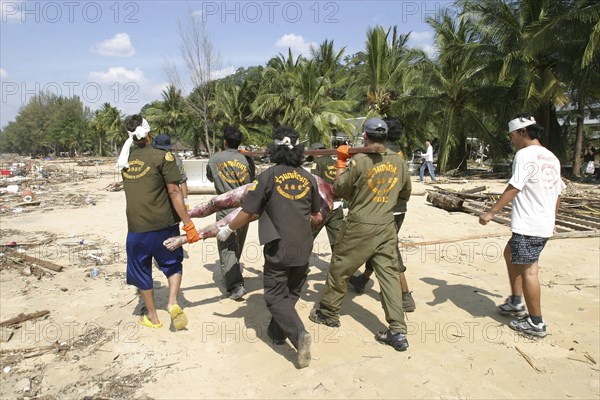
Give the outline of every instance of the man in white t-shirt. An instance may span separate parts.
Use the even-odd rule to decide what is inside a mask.
[[[421,155],[424,159],[424,160],[420,168],[420,181],[423,182],[424,180],[424,176],[425,168],[427,168],[429,172],[432,182],[436,182],[435,172],[435,168],[433,164],[433,149],[430,141],[426,139],[425,143],[427,148],[425,153]]]
[[[540,286],[538,278],[538,258],[547,241],[553,234],[556,215],[559,207],[561,191],[566,187],[560,177],[561,169],[560,163],[554,154],[541,145],[539,139],[544,129],[539,127],[532,116],[523,115],[508,122],[511,141],[517,150],[513,161],[512,176],[507,187],[502,195],[489,211],[480,216],[479,222],[484,225],[494,218],[495,214],[512,201],[511,230],[513,234],[504,251],[512,293],[498,309],[501,314],[523,317],[510,322],[509,327],[515,330],[532,336],[543,337],[547,336],[546,325],[542,318],[540,294]],[[524,296],[529,315],[521,301]]]

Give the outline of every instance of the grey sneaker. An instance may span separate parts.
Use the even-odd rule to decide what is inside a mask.
[[[518,320],[514,320],[509,323],[509,327],[514,330],[521,333],[541,338],[545,337],[547,334],[547,325],[543,322],[537,325],[532,322],[531,318],[528,316]]]
[[[395,334],[388,330],[389,331],[383,332],[379,332],[375,335],[375,339],[378,341],[391,346],[397,351],[405,351],[409,346],[407,339],[405,334],[401,333],[395,333]]]
[[[527,312],[523,303],[515,304],[514,305],[511,301],[509,296],[504,303],[498,306],[498,310],[500,314],[505,315],[510,315],[520,317],[526,316]]]
[[[416,308],[416,305],[414,300],[412,296],[412,292],[411,292],[402,293],[403,308],[404,312],[414,312]]]
[[[243,297],[247,292],[244,287],[243,284],[238,284],[238,285],[234,287],[230,294],[229,299],[236,301],[240,301],[243,300]]]

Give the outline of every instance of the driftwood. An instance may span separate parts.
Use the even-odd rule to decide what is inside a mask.
[[[44,311],[35,312],[30,314],[26,314],[20,313],[18,316],[0,323],[0,327],[4,327],[19,324],[26,321],[43,317],[51,313],[49,310],[42,310]]]
[[[11,253],[9,256],[13,258],[29,262],[38,266],[51,270],[55,272],[62,272],[63,266],[47,261],[36,258],[25,254],[15,253]]]
[[[430,192],[427,196],[426,200],[431,203],[436,207],[441,208],[447,211],[462,211],[463,200],[453,195],[447,195],[436,192]]]

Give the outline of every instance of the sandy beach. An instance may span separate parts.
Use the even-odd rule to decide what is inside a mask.
[[[369,283],[363,296],[349,292],[342,310],[340,329],[313,324],[307,317],[322,292],[331,254],[325,230],[316,238],[308,282],[297,308],[313,339],[311,366],[298,370],[292,345],[272,346],[266,333],[269,317],[262,295],[262,251],[258,244],[257,223],[251,223],[242,262],[248,292],[243,303],[225,299],[215,238],[187,246],[180,302],[191,321],[185,331],[174,331],[166,309],[167,279],[154,269],[155,296],[163,329],[152,330],[136,324],[143,307],[133,287],[125,285],[125,239],[127,231],[124,191],[107,191],[106,187],[120,180],[109,162],[87,169],[69,161],[50,164],[72,172],[70,179],[33,190],[40,205],[23,207],[21,212],[12,211],[21,200],[19,194],[4,194],[0,243],[15,242],[24,246],[4,250],[0,282],[0,321],[48,309],[44,317],[4,327],[0,361],[0,398],[141,398],[164,399],[217,398],[433,398],[445,399],[546,398],[600,398],[600,241],[598,237],[549,240],[540,260],[543,313],[550,333],[542,340],[525,339],[507,327],[510,318],[499,315],[495,308],[510,293],[502,251],[510,235],[509,227],[494,222],[482,227],[475,215],[438,209],[425,201],[426,186],[413,178],[413,192],[399,237],[401,243],[438,242],[423,246],[406,247],[403,251],[409,285],[418,307],[407,315],[409,349],[402,354],[373,340],[375,332],[386,329],[376,281]],[[64,267],[60,272],[28,270],[26,265],[13,262],[4,253],[19,251]],[[446,188],[463,189],[484,185],[491,191],[503,191],[507,180],[467,180],[442,185]],[[210,195],[189,195],[192,207],[209,199]],[[195,220],[197,228],[214,222],[214,216]],[[94,278],[89,273],[97,265],[100,274]],[[586,185],[600,195],[599,186]]]

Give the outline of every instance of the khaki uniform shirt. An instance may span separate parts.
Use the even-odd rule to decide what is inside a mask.
[[[178,223],[180,219],[172,204],[165,184],[171,182],[178,183],[181,178],[175,159],[171,152],[155,148],[150,145],[142,146],[134,145],[131,150],[129,158],[129,168],[121,172],[123,179],[127,205],[126,212],[129,232],[148,232],[163,229]]]
[[[386,224],[393,221],[393,211],[398,203],[408,201],[411,190],[410,179],[405,161],[396,152],[386,149],[386,153],[376,154],[357,154],[353,157],[347,170],[338,177],[334,184],[334,194],[349,201],[349,211],[347,221],[361,222],[369,224]]]

